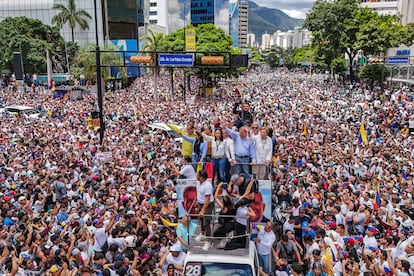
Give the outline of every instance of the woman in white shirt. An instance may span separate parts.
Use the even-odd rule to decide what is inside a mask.
[[[255,216],[255,212],[251,208],[247,206],[249,204],[249,200],[246,198],[242,198],[237,202],[236,206],[236,217],[234,225],[234,234],[237,238],[234,238],[226,245],[225,250],[230,250],[240,248],[246,248],[246,232],[249,218]]]
[[[214,131],[214,137],[204,134],[203,135],[204,140],[211,142],[212,146],[212,156],[211,160],[213,164],[213,183],[222,182],[227,182],[225,176],[226,160],[226,142],[223,140],[222,129],[219,128]],[[218,179],[215,178],[218,173]]]

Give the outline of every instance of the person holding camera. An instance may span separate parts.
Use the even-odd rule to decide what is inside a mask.
[[[242,103],[240,99],[238,102],[236,102],[233,108],[233,114],[234,114],[238,115],[233,125],[239,129],[244,126],[251,126],[253,122],[253,116],[251,112],[250,111],[250,103],[247,101],[243,102]]]

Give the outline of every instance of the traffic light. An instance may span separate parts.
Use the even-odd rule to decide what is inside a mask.
[[[150,64],[152,63],[152,59],[151,56],[133,56],[129,58],[132,63],[141,64]]]

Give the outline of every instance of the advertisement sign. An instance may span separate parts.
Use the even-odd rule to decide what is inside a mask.
[[[272,219],[271,218],[272,209],[271,202],[271,181],[269,180],[258,180],[259,186],[259,193],[256,193],[254,202],[251,203],[250,206],[256,214],[256,217],[252,218],[251,217],[251,222],[254,223],[259,222],[257,223],[265,222]]]
[[[177,195],[178,215],[180,217],[187,214],[198,214],[198,210],[196,209],[197,199],[197,195],[196,186],[198,182],[196,179],[178,179],[177,182],[176,191]],[[258,180],[259,187],[259,191],[260,192],[256,193],[254,201],[250,205],[256,214],[256,216],[251,218],[251,223],[260,223],[265,222],[271,219],[271,180]]]
[[[186,31],[185,38],[186,48],[186,52],[195,52],[196,50],[196,30],[193,28],[187,28]]]
[[[197,201],[197,197],[196,186],[199,180],[193,179],[178,179],[176,188],[177,198],[178,212],[178,216],[181,217],[187,214],[198,214],[198,210],[196,208]]]
[[[409,64],[409,57],[388,57],[387,60],[387,64],[391,64],[395,65],[400,64]]]

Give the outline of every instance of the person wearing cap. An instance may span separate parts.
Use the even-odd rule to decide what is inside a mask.
[[[309,223],[310,222],[310,218],[305,212],[305,208],[301,207],[299,209],[299,215],[297,216],[295,216],[295,222],[294,226],[295,234],[295,238],[297,241],[301,241],[302,239],[302,232],[303,234],[302,224],[305,222]]]
[[[378,246],[377,239],[375,238],[375,234],[377,234],[378,230],[373,226],[372,225],[368,225],[366,230],[366,234],[364,237],[364,243],[367,248],[372,247],[377,248]]]
[[[168,264],[166,271],[161,275],[164,276],[179,276],[180,274],[178,270],[176,270],[174,264]]]
[[[93,246],[95,252],[100,252],[104,254],[106,254],[106,252],[108,248],[108,234],[112,228],[115,223],[116,216],[115,212],[111,218],[109,223],[107,223],[105,227],[103,218],[97,218],[93,220],[93,226],[96,228],[94,232],[94,242]]]
[[[166,252],[161,259],[158,266],[163,267],[164,272],[167,266],[171,264],[174,265],[175,269],[181,272],[183,271],[184,267],[184,263],[186,255],[185,253],[181,251],[181,249],[180,245],[176,244],[175,244],[168,248]]]

